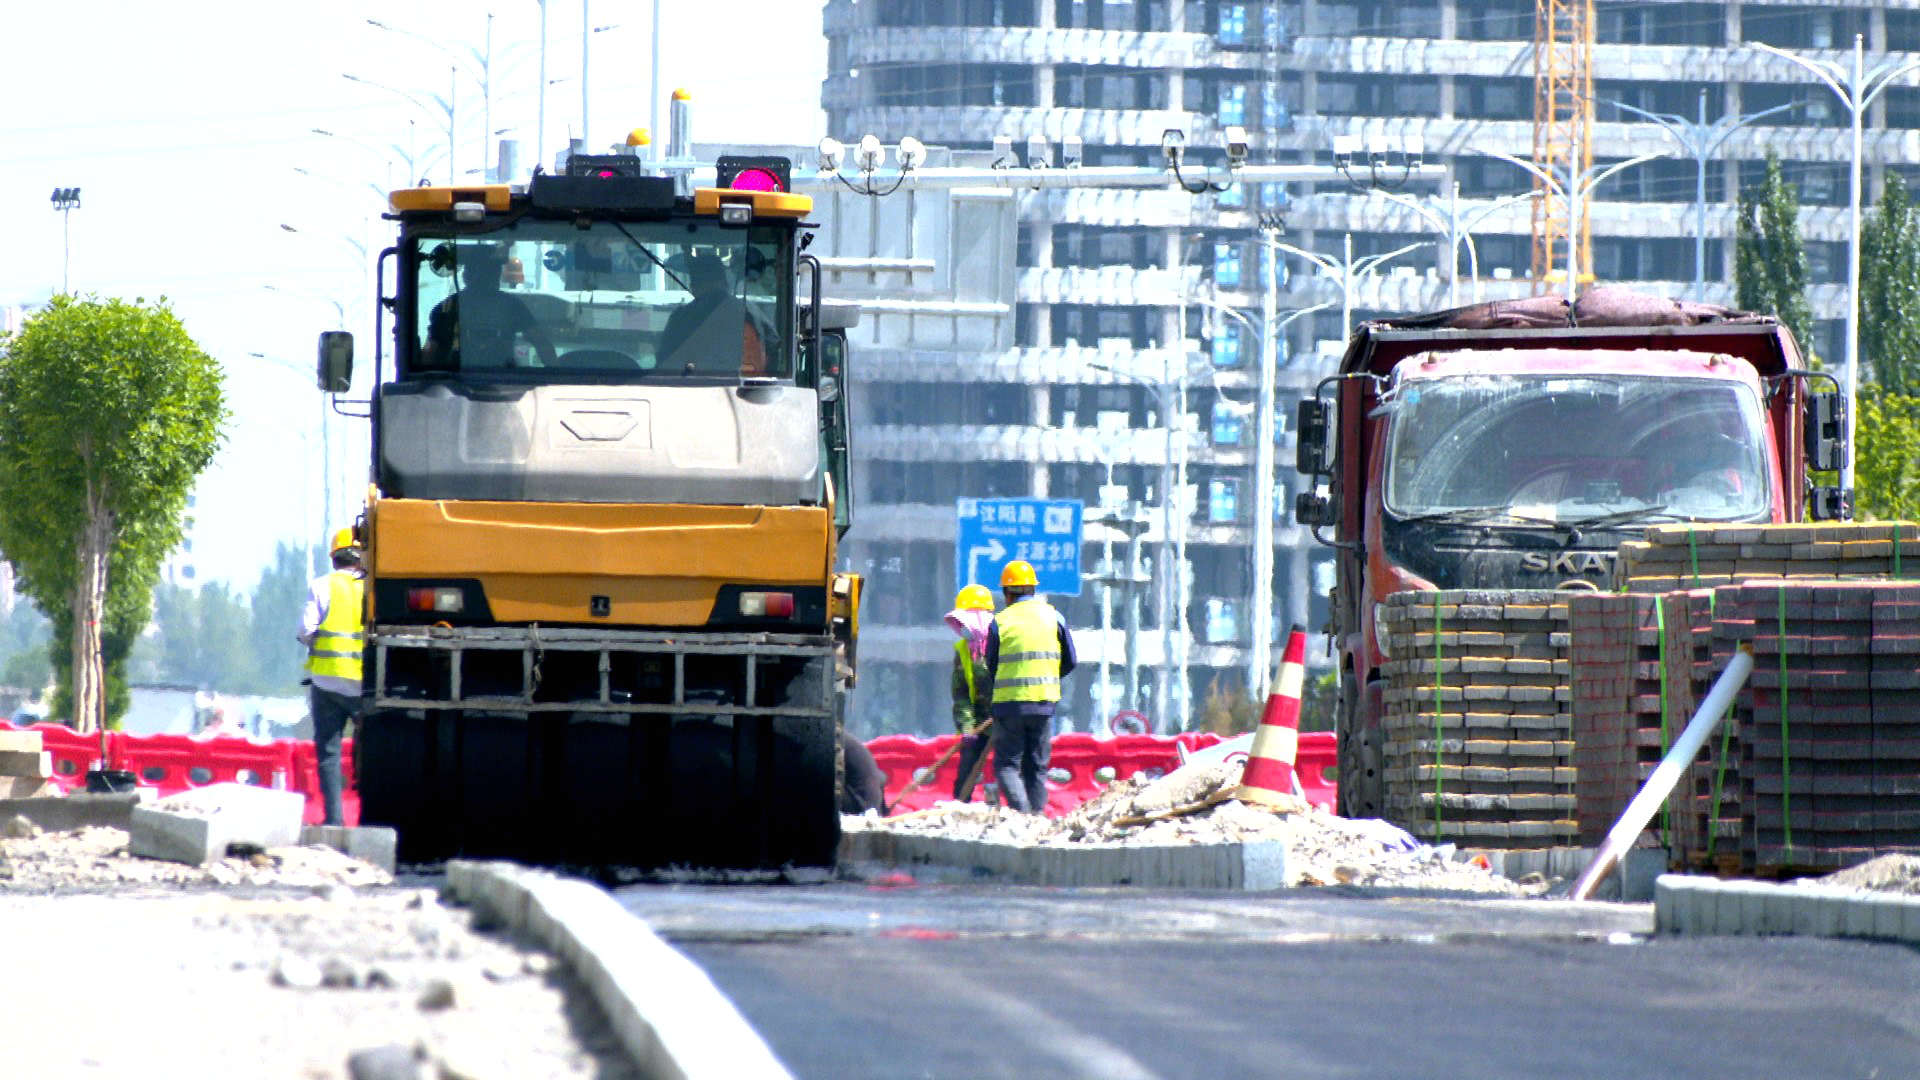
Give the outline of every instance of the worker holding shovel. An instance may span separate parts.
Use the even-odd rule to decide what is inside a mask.
[[[960,590],[944,622],[957,634],[951,677],[952,719],[962,743],[953,797],[962,802],[970,802],[990,740],[992,682],[986,663],[987,640],[995,611],[992,593],[983,585],[971,584]]]

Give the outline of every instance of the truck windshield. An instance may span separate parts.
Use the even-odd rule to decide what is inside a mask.
[[[416,236],[410,248],[416,266],[415,327],[405,370],[412,373],[484,372],[487,376],[545,382],[573,379],[790,377],[793,306],[790,231],[776,227],[723,228],[713,221],[636,222],[594,221],[584,229],[571,222],[525,221],[481,236]]]
[[[1635,376],[1497,375],[1415,380],[1403,383],[1384,410],[1391,416],[1385,494],[1387,511],[1401,518],[1487,510],[1495,523],[1502,508],[1518,519],[1555,523],[1637,511],[1701,520],[1746,520],[1770,510],[1760,404],[1750,387],[1726,381]]]

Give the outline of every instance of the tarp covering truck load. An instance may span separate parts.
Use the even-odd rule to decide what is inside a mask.
[[[1809,386],[1830,377],[1805,369],[1795,340],[1775,318],[1601,288],[1586,292],[1572,312],[1559,297],[1489,304],[1363,325],[1353,335],[1338,371],[1298,406],[1298,466],[1316,485],[1296,498],[1296,519],[1337,550],[1330,627],[1341,689],[1338,718],[1341,812],[1369,818],[1381,813],[1381,601],[1405,589],[1610,589],[1616,548],[1658,522],[1785,522],[1846,515],[1842,492],[1810,485],[1810,472],[1836,468],[1841,455],[1841,398]]]
[[[599,864],[764,867],[832,864],[837,847],[843,695],[852,684],[859,578],[835,572],[837,540],[848,524],[844,328],[824,325],[817,263],[800,252],[811,199],[784,191],[784,169],[761,164],[736,189],[723,159],[719,187],[677,194],[674,179],[642,175],[638,158],[575,156],[560,175],[535,175],[526,186],[414,187],[390,196],[399,237],[380,257],[380,321],[390,314],[392,362],[375,359],[371,485],[363,525],[368,567],[364,708],[356,749],[363,821],[398,826],[403,859],[463,854]],[[332,332],[321,339],[321,385],[338,393],[349,384],[352,339]],[[800,266],[811,268],[811,296],[797,295]]]

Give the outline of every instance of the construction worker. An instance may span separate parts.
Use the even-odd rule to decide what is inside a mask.
[[[299,640],[309,648],[306,669],[318,772],[326,825],[345,825],[342,795],[341,749],[346,726],[357,714],[361,704],[364,636],[364,573],[361,550],[352,528],[338,529],[331,542],[332,571],[313,580],[303,609]]]
[[[995,617],[988,636],[986,661],[992,680],[992,742],[996,780],[1009,807],[1031,813],[1043,813],[1047,804],[1046,775],[1050,760],[1052,720],[1060,698],[1061,680],[1077,666],[1071,636],[1061,613],[1036,596],[1038,576],[1030,563],[1017,559],[1002,569],[1001,586],[1006,606]]]
[[[986,664],[987,641],[993,622],[994,601],[990,591],[983,585],[971,584],[960,590],[944,620],[957,636],[950,683],[953,724],[962,743],[953,794],[958,801],[971,802],[978,773],[976,764],[988,748],[991,719],[991,677]]]

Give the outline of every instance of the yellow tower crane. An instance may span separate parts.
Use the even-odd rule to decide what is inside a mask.
[[[1566,179],[1564,192],[1537,176],[1533,182],[1537,195],[1532,204],[1532,275],[1536,294],[1547,292],[1553,279],[1566,274],[1566,260],[1559,254],[1570,249],[1578,253],[1577,267],[1589,274],[1592,263],[1588,206],[1580,197],[1579,185],[1592,166],[1591,134],[1594,106],[1591,59],[1594,41],[1594,10],[1592,0],[1536,0],[1534,135],[1532,162],[1546,173]]]

